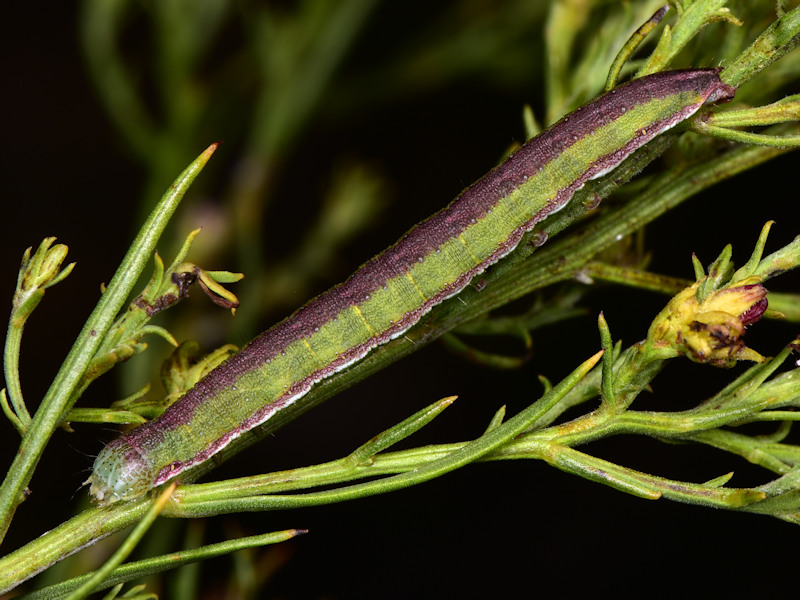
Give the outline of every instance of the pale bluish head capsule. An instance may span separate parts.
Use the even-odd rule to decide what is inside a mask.
[[[90,484],[89,494],[93,502],[101,506],[105,506],[121,500],[132,500],[140,497],[147,493],[153,486],[154,477],[149,464],[142,455],[122,438],[118,438],[107,445],[98,455],[94,463],[92,473],[86,482]]]

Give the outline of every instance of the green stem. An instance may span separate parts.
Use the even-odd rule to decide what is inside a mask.
[[[91,591],[100,591],[114,586],[157,574],[196,562],[242,550],[256,548],[289,540],[307,531],[293,529],[258,535],[245,537],[151,558],[128,563],[116,569],[100,584]],[[81,576],[37,590],[26,595],[27,600],[54,600],[63,597],[89,579],[94,573],[88,573]]]
[[[263,510],[293,506],[319,505],[388,492],[430,480],[483,457],[518,435],[555,404],[589,372],[602,355],[601,351],[582,364],[538,401],[505,423],[490,430],[473,442],[446,447],[444,452],[439,449],[425,461],[414,455],[412,465],[407,457],[391,465],[388,472],[406,471],[396,476],[329,491],[287,496],[254,496],[250,478],[244,486],[229,482],[222,486],[212,484],[179,489],[174,496],[176,501],[167,505],[161,515],[175,517],[184,517],[239,511]],[[139,500],[122,503],[108,507],[90,509],[0,560],[0,594],[81,548],[138,521],[150,507],[151,501],[146,497]],[[354,466],[351,456],[340,461],[296,471],[291,475],[292,489],[309,485],[321,485],[324,481],[335,483],[377,474],[371,463]],[[373,442],[363,446],[354,453],[357,460],[421,427],[449,405],[453,398],[447,398],[416,414]],[[298,471],[305,476],[297,482]]]
[[[666,294],[673,295],[692,284],[694,281],[662,275],[644,270],[596,261],[592,261],[587,263],[580,272],[593,280],[599,280]]]
[[[172,495],[177,485],[173,482],[163,491],[137,524],[125,540],[102,566],[67,596],[67,600],[80,600],[85,597],[105,580],[130,554],[155,521]]]
[[[17,415],[18,409],[13,409],[9,401],[5,388],[0,391],[0,404],[5,415],[21,435],[24,435],[28,425],[23,423]]]
[[[0,594],[5,592],[87,545],[91,544],[135,523],[148,511],[152,503],[148,497],[140,501],[128,503],[123,506],[105,510],[97,509],[87,510],[32,541],[22,548],[0,559]]]
[[[547,412],[594,367],[604,353],[598,352],[582,364],[538,401],[522,411],[503,424],[486,432],[482,436],[439,459],[408,472],[391,477],[332,490],[287,496],[264,496],[232,499],[228,498],[194,503],[186,496],[182,497],[181,502],[167,508],[164,515],[173,516],[202,516],[211,511],[215,513],[234,511],[255,511],[268,509],[307,506],[340,502],[393,491],[421,483],[448,473],[483,457],[523,432],[529,425]]]
[[[719,508],[734,509],[756,504],[765,498],[766,493],[745,488],[733,488],[711,487],[707,484],[692,484],[659,477],[636,471],[584,453],[569,447],[554,446],[551,450],[548,463],[564,471],[579,475],[585,478],[646,499],[657,499],[663,497],[684,503],[697,504]]]
[[[660,22],[666,14],[669,9],[669,5],[665,5],[653,14],[628,40],[623,46],[614,60],[610,68],[604,89],[604,91],[608,91],[617,85],[618,79],[623,66],[634,53],[648,35]]]
[[[725,68],[722,77],[725,82],[738,87],[797,47],[800,42],[800,6],[774,21],[745,51],[741,52],[731,64]]]
[[[23,399],[19,376],[19,359],[22,335],[24,330],[24,319],[19,323],[13,316],[8,327],[4,352],[4,373],[8,396],[3,398],[3,404],[6,414],[20,434],[24,435],[31,422],[31,417]]]
[[[692,127],[699,133],[716,137],[729,141],[747,144],[780,148],[796,148],[800,147],[800,136],[794,136],[790,137],[782,136],[773,136],[730,129],[709,124],[702,121],[696,121]]]

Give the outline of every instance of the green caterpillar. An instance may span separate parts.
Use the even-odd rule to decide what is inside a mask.
[[[204,462],[238,436],[260,424],[307,393],[319,381],[363,358],[370,350],[404,333],[434,306],[462,290],[477,275],[512,251],[525,233],[547,216],[561,209],[586,182],[610,172],[630,154],[660,134],[691,116],[706,103],[732,99],[736,89],[720,81],[717,69],[666,71],[625,83],[575,111],[526,144],[480,180],[464,190],[450,205],[410,230],[398,242],[363,265],[348,280],[308,302],[288,318],[261,334],[228,361],[216,368],[159,417],[110,442],[97,457],[89,480],[92,499],[101,505],[136,498],[187,469]]]

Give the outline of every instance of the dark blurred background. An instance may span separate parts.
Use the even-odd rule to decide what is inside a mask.
[[[476,465],[421,486],[385,496],[325,508],[216,518],[207,525],[208,540],[296,527],[310,529],[309,535],[262,552],[263,573],[272,573],[262,589],[263,598],[317,598],[501,596],[556,588],[567,594],[625,590],[657,597],[706,591],[770,594],[787,585],[774,558],[797,540],[795,527],[766,518],[635,498],[553,470],[541,462]],[[266,159],[275,170],[261,191],[272,199],[261,218],[263,261],[286,265],[339,172],[360,172],[378,200],[368,221],[330,249],[324,268],[270,301],[271,305],[243,315],[248,330],[229,329],[230,316],[194,297],[188,310],[197,319],[174,324],[178,331],[201,340],[205,351],[227,341],[240,345],[312,296],[340,280],[416,222],[441,207],[494,164],[512,142],[524,140],[520,109],[529,102],[541,118],[543,9],[516,2],[506,47],[490,49],[467,41],[449,52],[497,53],[495,65],[478,57],[461,70],[445,68],[446,41],[504,23],[488,2],[382,3],[372,9],[332,75],[323,96]],[[22,382],[29,408],[34,409],[141,223],[143,195],[151,205],[179,171],[215,139],[226,141],[186,198],[164,259],[180,237],[202,221],[208,247],[199,251],[209,269],[244,270],[249,276],[234,289],[246,298],[256,284],[229,230],[231,215],[219,203],[243,175],[242,156],[255,147],[245,119],[231,117],[232,112],[255,113],[254,104],[238,105],[262,92],[239,45],[253,23],[244,16],[257,2],[231,7],[197,71],[209,106],[203,123],[166,150],[162,175],[113,125],[93,86],[79,38],[80,9],[69,3],[8,8],[4,11],[2,189],[0,296],[11,300],[21,252],[51,234],[67,245],[77,268],[65,282],[48,291],[23,339]],[[339,458],[379,432],[442,396],[460,394],[459,401],[408,445],[461,440],[479,435],[502,403],[514,414],[540,394],[539,373],[556,381],[599,347],[595,316],[602,309],[615,336],[630,344],[641,338],[666,298],[637,290],[601,288],[586,295],[586,316],[536,333],[533,361],[518,372],[500,373],[470,365],[434,344],[307,414],[212,475],[217,478],[302,466]],[[709,190],[647,228],[653,271],[690,278],[692,251],[707,265],[729,241],[739,264],[747,258],[765,220],[777,220],[767,251],[788,243],[797,232],[793,170],[797,156],[789,156]],[[115,435],[109,427],[77,425],[75,434],[58,431],[32,483],[33,495],[19,510],[5,546],[11,550],[64,520],[86,500],[80,487],[101,444]],[[735,469],[732,485],[758,485],[769,477],[747,463],[708,449],[621,437],[591,446],[590,451],[634,468],[677,479],[704,481]],[[171,123],[151,70],[158,41],[149,20],[150,2],[128,7],[121,47],[157,123]],[[651,406],[687,408],[722,386],[734,374],[677,361],[656,383]],[[86,405],[104,405],[157,378],[154,366],[170,351],[161,340],[152,339],[153,356],[122,378],[109,374],[86,394]],[[749,334],[750,345],[770,356],[793,336],[793,326],[765,322]],[[205,597],[221,595],[231,558],[207,562]],[[3,464],[9,464],[19,437],[7,422],[0,433]],[[797,277],[775,282],[784,291],[796,290]],[[272,9],[292,15],[293,3],[280,2]],[[160,528],[171,536],[178,522]]]

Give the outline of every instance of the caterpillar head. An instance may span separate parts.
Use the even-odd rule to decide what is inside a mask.
[[[90,485],[89,493],[92,501],[100,506],[106,506],[122,500],[128,501],[141,497],[153,487],[153,475],[149,464],[140,453],[122,438],[118,438],[107,445],[98,455],[94,463],[92,473],[85,483]]]

